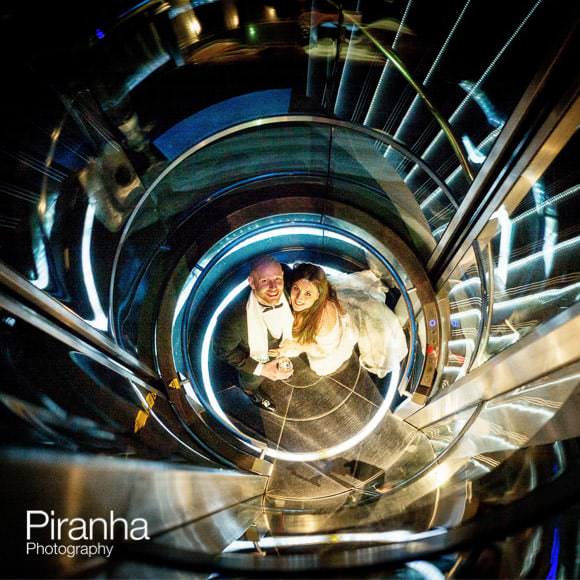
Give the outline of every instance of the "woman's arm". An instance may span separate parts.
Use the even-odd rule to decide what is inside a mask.
[[[338,321],[338,315],[336,306],[332,302],[328,301],[325,306],[320,322],[317,332],[317,335],[325,335],[331,332],[337,323]]]
[[[282,342],[279,347],[269,350],[268,353],[271,357],[280,357],[282,356],[295,357],[304,352],[308,352],[309,345],[301,344],[294,340],[287,339]]]

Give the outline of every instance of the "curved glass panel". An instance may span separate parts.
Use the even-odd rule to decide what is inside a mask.
[[[436,240],[443,232],[447,224],[453,216],[457,207],[452,195],[435,174],[426,172],[428,168],[417,167],[418,181],[413,188],[405,182],[404,165],[412,162],[402,150],[395,149],[380,139],[340,127],[333,128],[331,144],[330,170],[333,180],[341,180],[363,185],[368,192],[374,192],[374,196],[367,194],[358,200],[358,204],[364,206],[365,202],[381,215],[383,220],[388,221],[404,239],[412,240],[417,252],[426,261],[435,247]],[[429,193],[438,189],[443,191],[439,200],[434,200]],[[387,158],[387,152],[394,150],[393,158]],[[380,209],[375,206],[380,203]]]

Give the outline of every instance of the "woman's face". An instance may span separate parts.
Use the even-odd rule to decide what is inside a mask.
[[[304,279],[300,279],[294,283],[291,289],[291,304],[294,311],[298,312],[310,309],[319,297],[319,292],[316,286],[311,282]]]

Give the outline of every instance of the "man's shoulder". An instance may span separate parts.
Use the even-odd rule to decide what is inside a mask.
[[[226,308],[220,317],[223,322],[231,324],[240,323],[246,319],[246,306],[249,296],[249,292],[245,291],[240,293]]]

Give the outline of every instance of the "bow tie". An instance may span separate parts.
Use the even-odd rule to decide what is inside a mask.
[[[271,311],[282,307],[284,303],[280,303],[280,304],[273,306],[266,306],[262,308],[262,313],[266,313]]]

